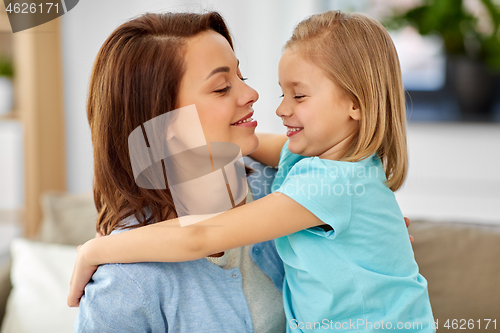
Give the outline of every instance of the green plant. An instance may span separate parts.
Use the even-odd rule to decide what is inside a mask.
[[[492,29],[491,33],[486,33],[479,30],[478,25],[479,18],[466,11],[463,4],[463,0],[424,0],[424,4],[420,6],[413,8],[404,13],[396,14],[384,22],[388,29],[392,29],[399,28],[408,24],[414,25],[422,36],[434,33],[438,33],[443,39],[444,47],[448,55],[464,55],[472,59],[476,59],[485,63],[493,70],[500,71],[500,10],[495,0],[481,0],[492,22]]]
[[[6,78],[12,79],[14,75],[14,70],[13,66],[12,61],[9,57],[1,55],[0,56],[0,77],[8,77]]]

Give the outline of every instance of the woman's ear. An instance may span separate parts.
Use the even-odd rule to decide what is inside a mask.
[[[361,118],[361,114],[359,106],[357,102],[352,102],[351,107],[349,112],[349,116],[354,120],[359,121]]]

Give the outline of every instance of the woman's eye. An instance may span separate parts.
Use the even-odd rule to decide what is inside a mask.
[[[223,94],[229,91],[230,90],[230,86],[229,85],[227,86],[226,87],[222,89],[216,90],[213,92]]]
[[[278,98],[284,98],[284,94],[283,94]]]
[[[241,81],[245,81],[249,79],[246,77],[241,77],[240,79]]]

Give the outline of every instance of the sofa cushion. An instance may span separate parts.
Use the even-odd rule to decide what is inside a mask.
[[[69,293],[69,283],[77,254],[76,246],[42,243],[19,238],[13,241],[11,247],[12,262],[11,279],[13,287],[8,300],[5,316],[3,321],[1,333],[29,333],[40,332],[61,333],[72,332],[74,322],[78,313],[78,308],[68,308],[66,299]]]
[[[79,245],[94,237],[96,232],[96,224],[97,214],[92,195],[91,193],[87,193],[78,195],[72,195],[64,193],[47,193],[43,195],[41,200],[43,213],[43,219],[38,240],[45,242],[72,245]]]
[[[415,257],[420,269],[421,274],[427,279],[431,303],[435,318],[439,320],[440,329],[447,319],[455,319],[476,320],[476,330],[478,319],[497,319],[497,328],[500,327],[500,294],[496,288],[500,278],[500,225],[492,226],[473,224],[437,222],[412,221],[409,232],[415,237],[414,248]],[[494,329],[493,324],[488,329]],[[485,330],[483,325],[481,331]]]

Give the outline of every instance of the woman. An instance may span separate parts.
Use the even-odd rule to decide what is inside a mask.
[[[165,14],[147,14],[126,23],[116,29],[102,46],[97,56],[91,77],[87,109],[94,149],[94,197],[98,213],[97,230],[104,235],[176,217],[176,211],[170,190],[152,190],[139,187],[135,182],[128,149],[128,137],[133,130],[149,120],[172,110],[195,104],[206,141],[236,143],[244,156],[253,152],[259,144],[255,131],[256,122],[252,121],[253,105],[258,99],[258,93],[243,82],[228,30],[221,16],[217,13],[199,14],[169,13]],[[182,263],[144,263],[128,265],[102,265],[94,275],[81,300],[75,331],[136,332],[148,331],[155,332],[285,332],[285,320],[281,298],[282,267],[272,243],[267,242],[218,254],[210,258]],[[269,137],[278,147],[284,143],[284,136]]]

